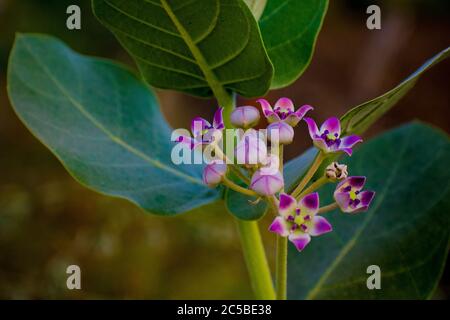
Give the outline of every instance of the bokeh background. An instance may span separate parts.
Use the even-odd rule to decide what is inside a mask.
[[[0,0],[0,298],[11,299],[82,298],[145,299],[252,298],[238,238],[232,217],[213,205],[206,211],[166,218],[147,214],[126,201],[106,197],[85,189],[72,179],[52,154],[27,131],[12,111],[6,93],[6,78],[7,60],[15,32],[36,32],[56,35],[81,53],[112,58],[133,66],[132,61],[107,30],[96,21],[91,12],[89,1],[63,0]],[[351,107],[385,92],[415,70],[427,59],[450,44],[450,2],[446,0],[393,0],[389,1],[333,0],[318,41],[312,63],[302,77],[289,88],[271,92],[267,97],[272,101],[281,96],[289,96],[298,104],[310,104],[316,107],[315,115],[320,121],[332,115],[341,115]],[[417,119],[431,123],[448,133],[450,129],[450,62],[446,61],[425,74],[413,90],[391,111],[366,134],[366,138],[410,120]],[[214,101],[197,99],[169,91],[158,91],[164,113],[173,127],[186,127],[194,115],[211,116],[215,107]],[[65,28],[66,9],[69,4],[79,4],[82,10],[82,31],[70,31]],[[369,4],[379,4],[382,9],[382,31],[370,31],[365,27],[366,9]],[[66,266],[76,264],[82,268],[82,290],[69,291],[66,287]],[[434,298],[445,299],[449,297],[449,270],[448,266]],[[287,148],[287,155],[290,159],[308,148],[309,140],[298,140]],[[274,237],[267,232],[263,232],[269,258],[273,264]],[[296,128],[298,137],[306,133],[305,127]],[[262,220],[260,228],[267,228],[269,220]],[[253,104],[254,100],[239,101]]]

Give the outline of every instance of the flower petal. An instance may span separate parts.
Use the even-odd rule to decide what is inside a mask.
[[[279,207],[278,205],[280,215],[281,215],[286,218],[291,215],[295,217],[295,210],[297,207],[297,202],[295,198],[287,194],[283,193],[281,193],[279,199]]]
[[[283,188],[284,184],[283,176],[278,172],[272,175],[268,174],[264,174],[258,169],[252,177],[250,188],[256,192],[261,195],[267,196],[275,194]]]
[[[355,144],[363,141],[362,138],[356,135],[351,135],[342,138],[341,141],[340,147],[345,148],[352,148]]]
[[[334,194],[334,198],[342,212],[349,212],[353,211],[349,204],[350,200],[350,196],[349,193],[345,192],[335,192]]]
[[[319,149],[325,152],[325,153],[329,153],[331,151],[325,140],[322,138],[313,138],[313,142],[314,146],[315,146]]]
[[[305,117],[303,120],[307,123],[309,131],[310,137],[313,139],[317,138],[320,134],[316,123],[315,122],[312,118]]]
[[[301,107],[296,111],[290,113],[283,121],[293,127],[295,127],[298,123],[301,119],[302,120],[305,115],[308,111],[313,110],[313,107],[308,105],[305,105]]]
[[[363,191],[359,194],[359,198],[361,201],[361,205],[364,206],[369,206],[373,199],[375,195],[375,192],[373,191]]]
[[[206,120],[204,118],[198,117],[196,117],[192,120],[191,125],[191,132],[192,132],[194,137],[201,135],[204,130],[211,128],[211,124]]]
[[[294,105],[291,99],[290,99],[286,97],[281,97],[283,98],[278,99],[276,103],[275,104],[275,109],[276,111],[278,107],[279,108],[283,110],[294,112]]]
[[[224,126],[223,115],[223,107],[221,107],[215,112],[213,120],[213,127],[216,129],[222,129],[226,126]]]
[[[294,244],[298,251],[301,251],[307,246],[311,239],[310,235],[301,231],[297,231],[292,233],[289,235],[289,240]]]
[[[353,152],[351,148],[339,148],[334,151],[335,152],[340,152],[338,151],[345,152],[348,156],[352,156],[352,152]]]
[[[271,142],[275,143],[284,144],[288,144],[292,143],[294,136],[294,129],[288,124],[282,121],[278,121],[280,122],[275,122],[270,124],[267,128],[267,130],[269,133],[268,137]],[[274,132],[271,131],[276,131]]]
[[[318,236],[332,231],[332,227],[328,220],[321,216],[317,215],[313,217],[312,222],[312,226],[309,231],[310,236]]]
[[[275,218],[269,228],[269,231],[272,232],[276,233],[281,236],[286,237],[289,235],[289,224],[283,217],[279,216]]]
[[[322,125],[319,132],[324,133],[326,129],[327,130],[329,134],[335,135],[336,134],[338,135],[335,137],[339,137],[341,132],[340,122],[338,118],[334,117],[330,117],[332,118],[327,119]]]
[[[299,202],[299,206],[301,210],[301,212],[307,213],[312,215],[316,214],[319,208],[319,195],[316,191],[303,197]]]
[[[336,192],[343,192],[343,188],[344,189],[349,186],[353,189],[351,190],[357,191],[361,190],[364,186],[366,180],[366,176],[350,176],[345,179],[338,184],[336,188]]]
[[[205,184],[211,187],[215,187],[216,186],[222,181],[222,177],[226,174],[227,169],[227,165],[225,163],[221,163],[214,161],[213,161],[204,168],[202,177]]]
[[[314,109],[312,106],[308,105],[304,105],[298,109],[295,113],[298,117],[303,118],[306,114],[308,112]]]
[[[273,113],[273,110],[269,102],[265,99],[258,99],[257,102],[260,103],[264,116],[266,116],[266,117],[271,113]]]

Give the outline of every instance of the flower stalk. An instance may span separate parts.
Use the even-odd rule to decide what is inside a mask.
[[[275,292],[270,271],[260,233],[257,222],[253,221],[243,221],[245,220],[235,219],[240,237],[244,256],[251,283],[256,299],[273,300],[275,299]],[[230,118],[231,113],[235,107],[235,95],[234,97],[223,91],[215,93],[216,98],[221,106],[224,107],[224,122],[226,128],[232,128],[232,124]]]
[[[319,209],[318,213],[320,214],[335,210],[336,209],[338,208],[338,204],[335,202],[333,203],[332,203],[328,205],[324,206],[320,208]]]
[[[292,193],[292,197],[298,198],[301,193],[305,187],[312,178],[316,172],[319,168],[322,162],[325,158],[326,157],[324,153],[323,152],[319,152],[314,161],[303,178],[298,185],[294,190]]]

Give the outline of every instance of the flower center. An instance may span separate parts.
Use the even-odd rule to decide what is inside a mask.
[[[324,130],[324,131],[320,136],[321,138],[325,140],[326,144],[329,146],[336,145],[336,147],[339,147],[341,141],[337,132],[333,134],[328,131],[330,130]]]

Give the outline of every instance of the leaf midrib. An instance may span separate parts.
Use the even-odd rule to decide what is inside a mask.
[[[162,6],[180,34],[183,39],[190,50],[193,56],[204,75],[206,80],[210,86],[216,98],[223,97],[228,95],[226,91],[209,66],[206,60],[200,50],[195,43],[187,31],[178,19],[166,0],[160,0],[162,5]]]
[[[198,184],[203,186],[204,185],[200,180],[169,167],[158,160],[150,157],[141,151],[133,147],[112,133],[85,109],[81,103],[77,101],[51,73],[48,69],[35,55],[27,43],[22,41],[24,47],[49,78],[74,107],[96,127],[114,142],[151,165],[165,171],[182,178],[192,183]]]

